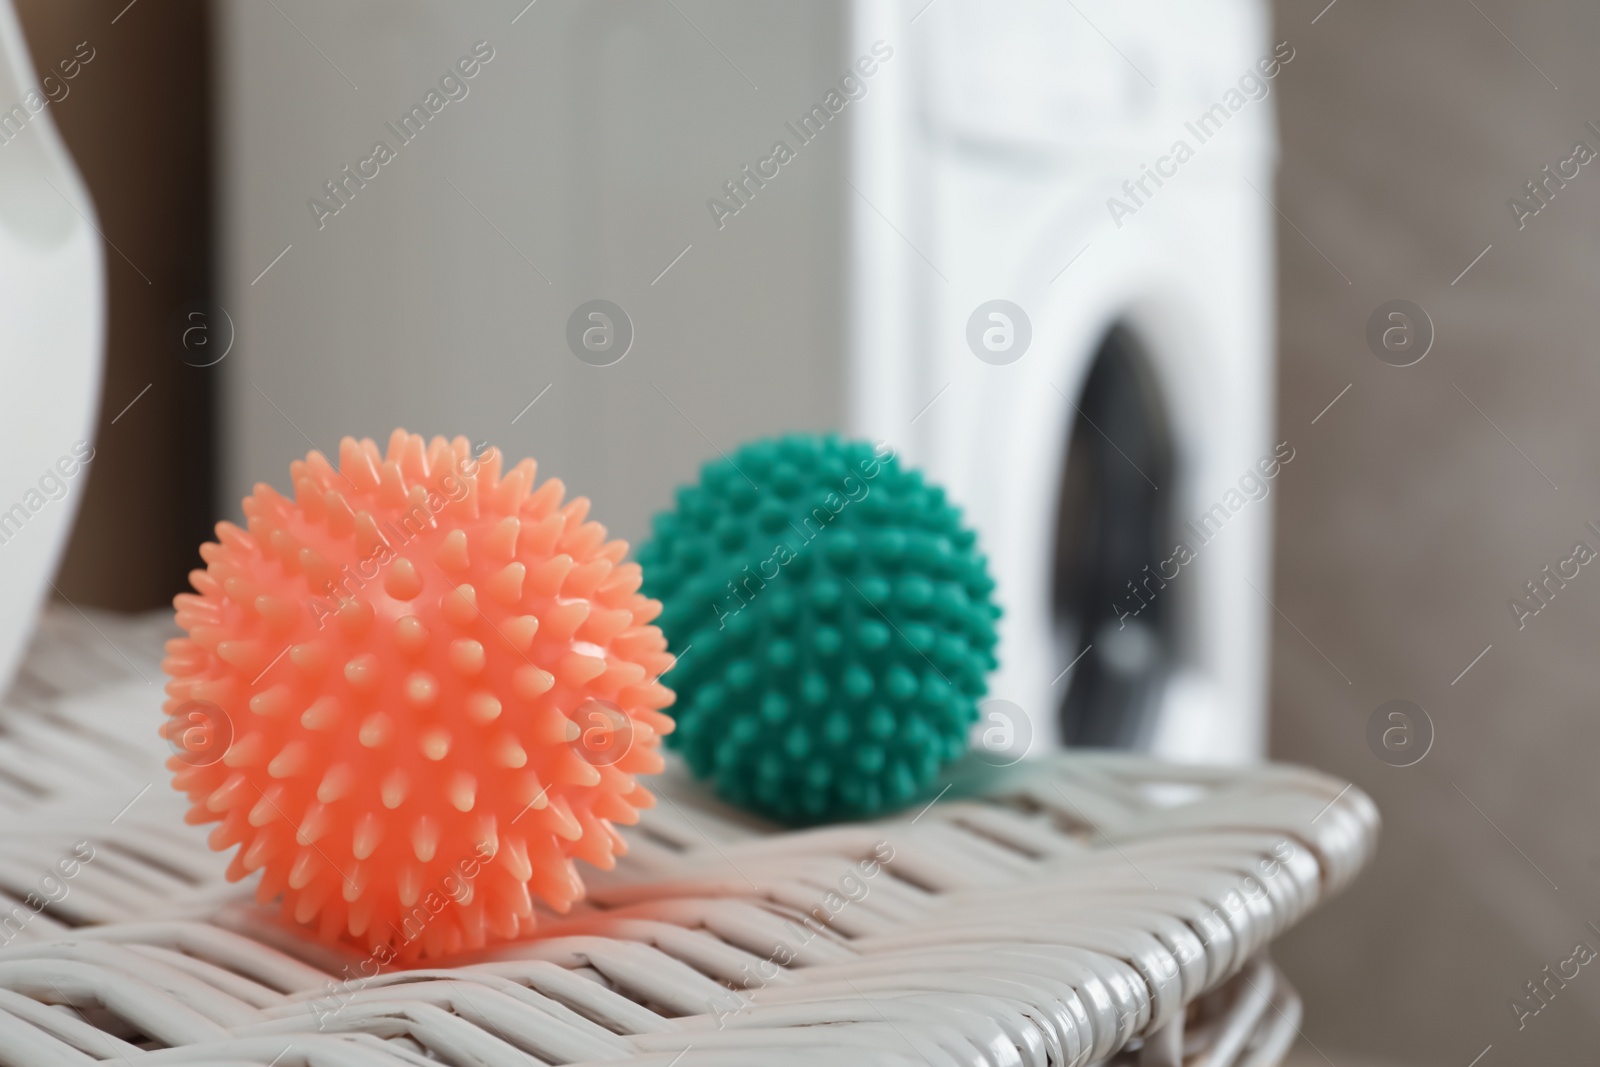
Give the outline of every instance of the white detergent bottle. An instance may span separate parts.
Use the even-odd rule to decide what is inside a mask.
[[[9,686],[60,561],[80,501],[93,470],[94,420],[98,404],[105,325],[104,250],[89,195],[56,129],[10,0],[0,0],[0,123],[7,119],[0,149],[0,693]]]

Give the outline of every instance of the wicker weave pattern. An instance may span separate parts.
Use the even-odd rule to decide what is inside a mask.
[[[958,778],[937,804],[892,820],[778,834],[725,809],[676,772],[659,783],[663,802],[629,833],[631,856],[613,872],[588,875],[590,900],[566,917],[549,917],[545,935],[438,968],[400,972],[362,955],[309,942],[220,876],[225,864],[181,818],[184,802],[166,786],[165,749],[154,733],[161,623],[68,615],[50,615],[0,727],[0,809],[10,817],[0,860],[0,913],[17,908],[29,918],[0,932],[0,1064],[498,1064],[611,1062],[640,1065],[836,1063],[1252,1065],[1276,1064],[1295,1035],[1300,1004],[1261,953],[1267,943],[1358,872],[1375,846],[1377,815],[1365,795],[1325,776],[1281,766],[1227,771],[1163,766],[1135,758],[1075,754]],[[90,843],[92,860],[57,866],[79,840]],[[35,914],[28,892],[66,895]]]

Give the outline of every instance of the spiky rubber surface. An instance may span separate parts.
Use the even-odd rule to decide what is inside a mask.
[[[641,570],[588,514],[586,498],[562,504],[563,484],[551,478],[535,489],[533,460],[502,472],[498,450],[474,457],[466,439],[423,438],[396,430],[384,455],[371,440],[343,440],[338,471],[317,451],[291,465],[294,501],[261,484],[243,503],[248,529],[221,522],[191,580],[196,592],[176,597],[177,621],[189,634],[168,643],[168,740],[182,736],[198,705],[232,741],[219,760],[197,758],[182,747],[169,762],[175,786],[193,801],[190,822],[220,821],[210,840],[215,849],[239,848],[227,873],[235,880],[260,870],[259,900],[282,896],[284,912],[329,939],[343,938],[408,959],[439,956],[526,934],[535,920],[530,891],[561,912],[584,892],[573,858],[608,869],[624,845],[609,823],[632,823],[654,800],[633,776],[660,770],[659,737],[674,725],[661,711],[674,697],[657,679],[673,662],[654,620],[660,605],[640,594]]]
[[[732,457],[705,465],[700,483],[680,489],[676,508],[656,516],[654,537],[640,549],[647,593],[663,601],[660,625],[683,660],[674,675],[678,728],[670,742],[728,801],[789,824],[867,816],[907,804],[935,777],[941,765],[964,752],[988,671],[994,667],[996,608],[984,560],[943,492],[866,442],[796,434],[749,444]]]

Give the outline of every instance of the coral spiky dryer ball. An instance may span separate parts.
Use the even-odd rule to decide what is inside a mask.
[[[220,821],[210,840],[218,850],[239,846],[227,874],[235,880],[260,869],[259,900],[282,895],[284,912],[330,939],[344,937],[402,959],[435,957],[522,935],[533,926],[532,894],[561,912],[584,892],[572,859],[610,868],[624,844],[610,823],[632,823],[653,798],[634,778],[660,769],[659,737],[674,725],[661,711],[674,697],[657,679],[673,662],[654,620],[660,606],[639,593],[641,573],[578,498],[563,505],[559,479],[535,488],[531,459],[504,471],[496,449],[475,456],[465,438],[425,440],[396,430],[383,454],[371,440],[342,440],[338,471],[317,451],[292,464],[293,501],[262,484],[243,503],[248,529],[220,522],[217,542],[201,546],[207,567],[190,575],[197,594],[176,597],[177,621],[189,634],[168,643],[167,725],[175,787],[189,794],[191,822]]]
[[[676,509],[656,516],[654,538],[640,549],[648,593],[664,603],[660,624],[682,659],[672,680],[680,699],[673,743],[725,799],[782,822],[797,823],[871,815],[908,803],[935,778],[941,765],[965,751],[996,643],[993,584],[956,509],[916,471],[901,467],[889,449],[829,436],[794,435],[752,443],[730,458],[706,464],[699,484],[680,489]]]

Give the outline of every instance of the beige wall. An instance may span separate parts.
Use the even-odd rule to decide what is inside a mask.
[[[1300,57],[1278,86],[1283,148],[1277,203],[1292,224],[1280,226],[1280,432],[1300,454],[1279,495],[1275,602],[1303,635],[1279,618],[1274,638],[1273,755],[1346,775],[1375,797],[1386,819],[1379,861],[1355,889],[1289,937],[1279,953],[1309,1003],[1305,1033],[1338,1064],[1342,1052],[1402,1063],[1464,1066],[1492,1043],[1481,1065],[1592,1061],[1600,1019],[1600,966],[1590,966],[1519,1033],[1507,999],[1582,938],[1600,949],[1600,860],[1599,699],[1600,567],[1589,567],[1520,632],[1506,602],[1545,566],[1569,555],[1588,520],[1600,520],[1600,425],[1596,422],[1600,163],[1591,164],[1519,233],[1506,200],[1582,138],[1600,149],[1585,120],[1600,122],[1600,10],[1571,1],[1534,7],[1489,1],[1383,5],[1346,0],[1324,12],[1322,1],[1277,5],[1278,37],[1293,41]],[[1398,296],[1422,304],[1437,325],[1437,342],[1421,364],[1398,370],[1373,358],[1362,333],[1376,305]],[[1396,770],[1367,750],[1364,723],[1378,704],[1399,696],[1426,707],[1438,739],[1421,764]],[[1494,248],[1456,284],[1451,281],[1491,242]],[[1494,646],[1456,685],[1451,681],[1489,643]],[[1313,426],[1311,421],[1348,383],[1351,390]]]
[[[218,3],[220,297],[239,325],[239,349],[225,364],[221,425],[224,515],[257,479],[282,483],[288,461],[314,446],[332,454],[345,433],[385,439],[394,427],[493,442],[511,456],[538,456],[541,476],[558,475],[616,535],[635,541],[706,457],[763,433],[837,423],[842,413],[843,281],[837,270],[844,228],[815,222],[840,218],[847,138],[831,136],[719,232],[705,203],[782,130],[781,122],[839,77],[844,49],[838,4],[766,2],[750,17],[709,23],[707,10],[664,4],[536,4],[517,20],[520,4],[374,0],[332,5],[306,0]],[[343,166],[354,165],[418,99],[478,40],[494,50],[463,96],[320,229],[307,204]],[[582,364],[566,345],[567,320],[585,301],[611,299],[632,318],[636,342],[623,360],[607,368]],[[688,18],[719,31],[710,45]],[[296,25],[330,57],[311,51]],[[758,90],[738,70],[759,71]]]

